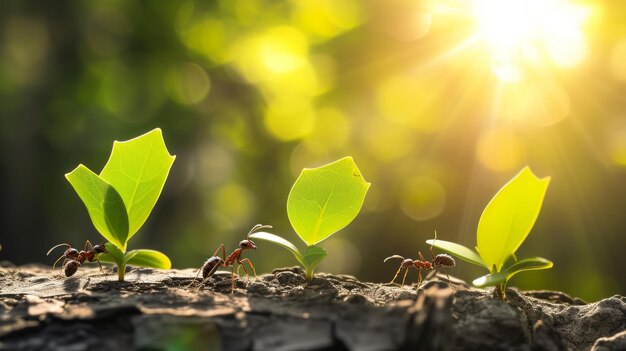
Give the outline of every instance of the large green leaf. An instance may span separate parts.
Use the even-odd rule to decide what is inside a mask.
[[[100,176],[115,188],[121,196],[126,206],[129,224],[128,240],[135,234],[147,219],[159,197],[175,157],[169,154],[164,142],[161,130],[157,128],[136,138],[123,142],[115,141],[111,155]]]
[[[82,164],[65,176],[73,187],[85,205],[92,221],[97,230],[109,241],[124,250],[128,236],[129,230],[129,224],[126,209],[123,201],[116,189],[96,174]]]
[[[544,258],[536,257],[521,260],[495,274],[488,274],[478,278],[473,281],[473,285],[479,287],[494,286],[507,281],[516,274],[523,271],[547,269],[552,267],[554,263]]]
[[[451,254],[467,262],[483,267],[485,266],[480,257],[476,252],[462,245],[456,243],[440,240],[431,240],[426,240],[426,243]]]
[[[500,271],[507,258],[514,254],[525,239],[533,226],[540,211],[545,194],[550,181],[549,177],[540,179],[533,174],[529,168],[526,167],[503,187],[497,193],[483,211],[479,222],[477,236],[477,249],[486,267],[495,267],[496,272]]]
[[[290,251],[298,261],[298,262],[304,266],[306,265],[304,258],[297,248],[297,247],[287,240],[279,236],[270,233],[264,232],[255,232],[248,237],[251,239],[259,239],[271,242],[283,247]]]
[[[365,181],[356,165],[351,157],[346,157],[321,167],[312,169],[304,169],[294,184],[288,197],[287,206],[288,217],[295,231],[306,244],[310,246],[320,242],[346,226],[356,217],[360,210],[370,184]]]

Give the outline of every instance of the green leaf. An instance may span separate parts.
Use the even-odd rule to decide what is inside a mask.
[[[481,216],[478,227],[477,238],[477,249],[486,267],[495,267],[496,271],[500,271],[506,260],[516,251],[526,238],[533,226],[540,211],[545,194],[550,181],[549,177],[538,179],[527,166],[524,169],[503,187],[498,192],[486,207]]]
[[[474,251],[462,245],[456,243],[440,240],[431,240],[426,240],[426,243],[435,247],[441,250],[451,254],[467,262],[483,267],[485,267],[485,265],[482,261],[480,256]]]
[[[317,265],[328,255],[327,251],[321,247],[317,246],[308,246],[303,255],[304,261],[304,266],[309,270],[314,270]]]
[[[167,270],[171,268],[171,262],[169,258],[164,254],[158,251],[145,249],[139,249],[127,252],[124,258],[124,264],[145,267],[155,268],[160,269]]]
[[[106,250],[107,248],[108,253],[99,255],[98,259],[102,262],[109,263],[115,263],[118,267],[122,265],[124,261],[124,253],[114,244],[109,242],[105,244]]]
[[[304,258],[297,248],[297,247],[287,240],[279,236],[270,233],[264,232],[257,232],[250,235],[250,239],[259,239],[271,242],[278,245],[283,247],[290,251],[302,266],[306,266]]]
[[[321,167],[312,169],[304,169],[295,182],[289,194],[287,202],[287,210],[289,219],[295,231],[308,246],[318,243],[345,227],[356,217],[360,210],[370,184],[364,180],[358,168],[351,157],[346,157]]]
[[[135,234],[147,219],[159,197],[175,157],[169,154],[164,142],[161,130],[157,128],[139,137],[123,142],[115,141],[111,155],[100,176],[115,188],[119,193],[125,204],[128,215],[129,229],[127,241]]]
[[[541,257],[536,257],[534,258],[530,258],[517,261],[517,262],[509,267],[504,269],[497,273],[493,274],[488,274],[478,278],[473,281],[473,285],[480,287],[493,286],[507,281],[516,274],[523,271],[547,269],[553,267],[553,262]]]
[[[104,236],[109,242],[113,243],[122,250],[125,250],[127,240],[129,231],[129,224],[126,209],[123,201],[116,189],[96,174],[82,164],[65,176],[73,187],[85,205],[87,209],[93,224],[100,234]]]

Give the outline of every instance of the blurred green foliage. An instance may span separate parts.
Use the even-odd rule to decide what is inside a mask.
[[[623,213],[626,196],[626,130],[624,90],[626,79],[626,26],[619,15],[626,10],[626,2],[608,2],[595,5],[584,29],[588,45],[584,62],[566,69],[549,63],[532,69],[522,82],[504,85],[492,72],[491,59],[472,38],[476,25],[470,11],[445,11],[450,1],[267,0],[161,1],[59,1],[49,2],[5,1],[0,3],[0,127],[1,257],[17,264],[45,261],[45,249],[60,241],[78,243],[99,238],[79,200],[62,177],[79,161],[98,169],[105,164],[112,139],[124,140],[161,126],[171,152],[179,156],[158,205],[131,246],[158,249],[171,257],[175,267],[199,267],[221,242],[233,249],[254,223],[273,224],[277,234],[293,240],[285,209],[288,190],[301,168],[320,165],[348,154],[354,157],[372,185],[362,213],[340,238],[331,238],[323,244],[330,254],[319,270],[354,274],[363,280],[383,281],[392,272],[380,262],[392,253],[412,257],[436,229],[440,239],[472,245],[479,215],[495,191],[525,164],[553,179],[542,213],[533,230],[537,239],[519,249],[520,256],[538,252],[554,260],[554,269],[521,277],[514,283],[525,289],[559,289],[590,300],[625,291],[621,269],[626,263],[621,251],[626,224]],[[260,273],[294,262],[279,248],[266,248],[250,255]],[[481,271],[461,264],[449,273],[469,280]]]

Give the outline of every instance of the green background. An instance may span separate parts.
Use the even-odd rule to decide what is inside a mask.
[[[175,268],[198,267],[223,242],[231,251],[255,223],[273,224],[276,233],[298,243],[286,216],[286,200],[290,187],[303,167],[315,167],[351,154],[368,182],[372,183],[361,213],[351,225],[321,244],[330,253],[318,271],[353,274],[364,280],[388,281],[398,267],[382,263],[383,258],[395,254],[417,258],[417,251],[427,254],[426,240],[437,230],[439,238],[473,247],[478,220],[483,208],[502,185],[528,164],[539,177],[553,177],[538,221],[518,253],[519,257],[543,256],[555,262],[554,269],[516,276],[510,284],[526,289],[558,289],[590,300],[625,292],[626,282],[623,278],[626,189],[626,108],[624,71],[626,26],[619,15],[626,10],[626,3],[614,1],[598,6],[584,28],[588,49],[584,62],[567,70],[549,64],[525,84],[502,87],[479,45],[464,45],[476,27],[470,14],[440,11],[437,2],[330,0],[270,1],[228,0],[220,1],[58,1],[50,2],[4,1],[0,3],[0,210],[0,258],[17,264],[54,262],[44,252],[61,241],[81,247],[85,240],[101,241],[82,203],[63,176],[81,162],[95,171],[103,168],[115,139],[126,140],[160,126],[169,149],[177,158],[156,208],[128,248],[153,248],[169,255]],[[259,250],[249,255],[260,273],[296,263],[292,256],[278,247],[259,241]],[[469,281],[485,272],[461,262],[448,272]]]

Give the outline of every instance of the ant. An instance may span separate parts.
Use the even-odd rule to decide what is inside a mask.
[[[203,279],[198,288],[199,289],[215,272],[220,267],[227,267],[232,266],[231,277],[231,295],[234,291],[235,264],[238,264],[237,269],[237,273],[239,276],[239,269],[243,268],[246,274],[248,281],[251,279],[248,271],[244,265],[247,261],[253,271],[256,278],[257,274],[253,264],[249,258],[241,258],[243,251],[250,249],[257,250],[255,243],[249,239],[250,235],[258,230],[272,228],[272,225],[266,225],[256,224],[249,232],[245,240],[240,241],[238,248],[233,251],[230,255],[226,256],[224,244],[220,245],[211,257],[207,259],[194,278],[194,279],[188,286],[192,286],[201,271]],[[222,252],[222,256],[217,256],[220,249]]]
[[[67,243],[62,243],[54,246],[47,252],[47,256],[58,247],[63,246],[69,247],[65,250],[64,254],[55,261],[52,268],[53,270],[58,262],[62,259],[64,259],[62,266],[66,277],[69,277],[75,274],[78,269],[85,261],[92,262],[97,262],[102,272],[102,266],[97,256],[104,253],[109,254],[104,244],[93,246],[89,240],[86,240],[84,250],[79,252],[78,250]],[[91,249],[87,250],[89,246]]]
[[[418,251],[419,259],[415,260],[409,258],[405,258],[399,255],[395,255],[385,258],[383,262],[387,262],[388,260],[397,258],[403,260],[396,273],[390,283],[393,283],[403,269],[404,271],[402,286],[404,286],[406,277],[410,268],[413,267],[418,271],[418,287],[420,286],[422,279],[421,270],[430,271],[445,267],[454,267],[456,264],[454,258],[447,254],[439,254],[435,256],[432,249],[437,236],[436,231],[433,243],[430,247],[430,250],[432,261],[427,261],[424,257],[421,252]],[[448,275],[448,282],[450,279]]]

